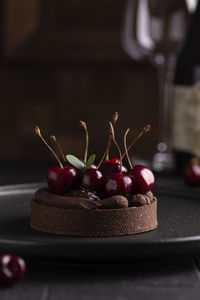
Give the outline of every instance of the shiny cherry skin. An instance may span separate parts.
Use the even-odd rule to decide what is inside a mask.
[[[6,254],[0,254],[0,285],[8,285],[13,284],[23,278],[25,271],[26,267],[25,262],[22,258],[14,255]]]
[[[100,191],[102,187],[104,180],[102,173],[99,170],[95,169],[87,169],[82,175],[80,183],[81,186],[92,191]]]
[[[94,164],[93,163],[90,167],[90,169],[97,169],[97,166]]]
[[[67,167],[63,169],[60,168],[56,166],[52,166],[54,167],[50,167],[47,172],[47,182],[50,188],[54,193],[59,194],[63,194],[69,191],[70,189],[75,183],[77,179],[77,175],[78,171],[73,167]]]
[[[75,180],[72,186],[72,188],[75,188],[80,187],[81,183],[82,173],[83,175],[83,171],[81,168],[81,170],[74,167],[77,171],[77,175]],[[90,167],[90,169],[97,169],[97,166],[94,164],[93,163]],[[83,160],[80,161],[84,162]],[[72,166],[71,164],[70,166]]]
[[[107,161],[110,163],[120,163],[120,159],[116,158],[111,158],[111,159]]]
[[[115,173],[120,173],[121,168],[120,163],[118,159],[115,158],[110,160],[105,160],[101,163],[100,168],[99,168],[102,173],[105,177],[109,177],[110,174]],[[127,173],[127,169],[126,167],[122,165],[122,174],[126,174]]]
[[[193,186],[200,186],[200,166],[198,162],[199,161],[191,160],[192,161],[188,162],[184,169],[184,177],[187,183]]]
[[[130,177],[128,175],[124,174],[116,173],[112,173],[109,178],[106,179],[105,182],[104,188],[105,194],[109,197],[116,195],[125,195],[129,193],[131,191],[132,187],[132,181]]]
[[[152,190],[154,186],[155,182],[155,178],[154,175],[150,169],[143,165],[137,165],[128,171],[128,174],[131,178],[133,183],[132,192],[133,193],[137,193],[144,194]]]

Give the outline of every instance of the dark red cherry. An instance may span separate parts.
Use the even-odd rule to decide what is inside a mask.
[[[108,161],[104,160],[101,164],[99,170],[100,168],[100,170],[105,177],[109,177],[110,174],[115,173],[120,173],[121,168],[120,163],[121,162],[111,162],[109,159]],[[126,167],[122,165],[122,174],[126,174],[127,173],[127,169]],[[115,158],[114,160],[116,160]]]
[[[190,162],[188,162],[184,169],[184,177],[188,184],[192,185],[193,186],[200,186],[200,165],[198,159],[193,158]]]
[[[107,161],[110,163],[120,163],[120,159],[116,158],[111,158],[111,159]]]
[[[125,195],[129,193],[131,191],[132,187],[132,182],[131,178],[127,175],[118,173],[112,173],[109,178],[106,179],[104,187],[105,192],[107,196],[120,195]]]
[[[155,178],[154,175],[150,169],[142,165],[136,165],[134,168],[129,170],[128,173],[128,174],[131,178],[133,183],[132,192],[133,193],[137,193],[144,194],[150,191],[151,191],[154,186],[155,182]]]
[[[60,168],[56,166],[55,166],[48,168],[47,177],[47,182],[49,186],[53,192],[59,194],[63,194],[70,190],[70,189],[74,184],[77,178],[77,170],[73,167],[67,167],[63,169]]]
[[[92,191],[98,191],[102,188],[103,182],[104,181],[102,173],[99,170],[95,169],[87,169],[82,175],[80,185],[83,187]]]
[[[90,167],[90,169],[97,169],[97,166],[94,164],[93,163]]]
[[[4,254],[0,254],[0,285],[9,285],[14,283],[20,280],[24,275],[26,267],[24,260],[20,257],[14,256],[16,255]]]
[[[76,179],[73,184],[72,187],[73,188],[79,187],[81,184],[81,179],[83,174],[83,170],[81,170],[75,169],[77,170],[77,174]],[[90,167],[90,169],[97,169],[97,166],[94,164],[93,163]]]

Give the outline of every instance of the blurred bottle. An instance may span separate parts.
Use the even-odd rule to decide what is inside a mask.
[[[199,1],[196,10],[193,16],[181,51],[178,58],[175,72],[174,89],[173,125],[173,146],[175,153],[176,168],[179,173],[187,161],[193,156],[200,156],[200,146],[199,144],[200,140],[199,136],[200,130],[200,0]]]

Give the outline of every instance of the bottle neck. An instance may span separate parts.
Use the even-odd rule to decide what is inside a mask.
[[[190,86],[198,82],[200,82],[200,63],[196,65],[184,66],[180,67],[178,71],[176,71],[176,74],[174,84],[177,85]]]
[[[178,85],[184,85],[189,86],[199,81],[200,81],[200,40],[199,36],[200,30],[200,0],[198,2],[197,8],[194,14],[191,19],[191,20],[186,37],[181,50],[178,57],[177,62],[175,74],[175,78],[174,83]]]

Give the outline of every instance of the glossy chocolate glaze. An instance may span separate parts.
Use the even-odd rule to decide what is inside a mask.
[[[77,189],[74,189],[70,191],[66,194],[67,197],[80,198],[85,198],[85,199],[97,201],[101,199],[95,194],[97,193],[93,192],[92,192],[88,190],[81,188]]]

